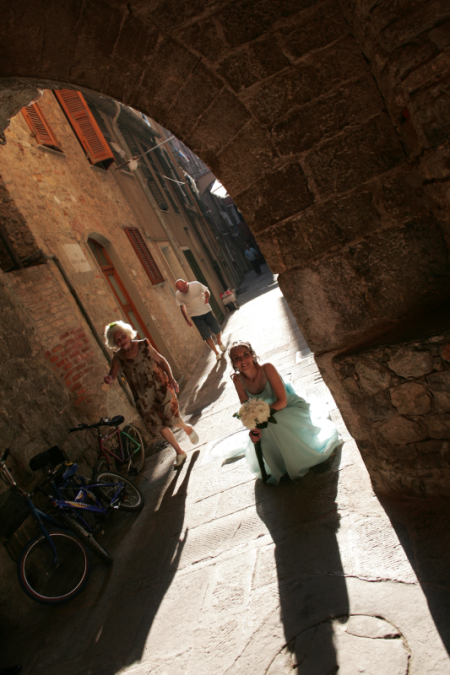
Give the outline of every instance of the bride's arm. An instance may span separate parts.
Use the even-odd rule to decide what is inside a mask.
[[[237,373],[232,376],[232,377],[234,384],[235,387],[241,403],[243,403],[248,400],[248,396],[244,389],[244,388],[240,379],[239,375]]]
[[[270,362],[263,365],[266,376],[270,383],[276,399],[274,403],[270,407],[276,410],[281,410],[287,406],[287,400],[286,391],[282,380],[278,372],[274,366]]]

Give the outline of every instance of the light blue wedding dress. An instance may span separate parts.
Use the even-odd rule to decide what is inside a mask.
[[[326,418],[326,412],[312,408],[310,404],[296,394],[291,384],[284,383],[287,399],[287,406],[274,414],[278,424],[269,423],[267,428],[261,430],[261,442],[266,471],[269,476],[268,483],[277,484],[282,476],[287,474],[294,480],[305,475],[310,468],[327,460],[342,442],[335,424]],[[211,454],[215,457],[221,457],[227,460],[245,455],[249,467],[256,477],[262,478],[253,442],[249,438],[249,431],[245,430],[234,435],[214,448]],[[277,399],[267,379],[264,389],[258,394],[253,394],[244,388],[249,398],[263,398],[270,406]]]

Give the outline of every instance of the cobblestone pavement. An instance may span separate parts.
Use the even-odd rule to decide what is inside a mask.
[[[137,479],[148,501],[140,515],[117,514],[102,540],[116,558],[110,570],[97,561],[88,589],[73,602],[55,610],[30,604],[29,622],[19,630],[4,637],[1,665],[21,662],[27,675],[114,675],[120,672],[135,675],[212,675],[281,675],[294,672],[303,675],[385,675],[450,673],[448,657],[444,644],[449,645],[450,607],[448,509],[443,503],[419,501],[380,502],[374,494],[365,467],[320,376],[312,356],[271,274],[266,269],[261,277],[248,273],[240,299],[241,309],[229,316],[224,331],[226,343],[238,338],[250,340],[264,361],[271,360],[301,393],[322,399],[341,432],[344,445],[331,461],[310,471],[298,485],[286,480],[277,487],[265,486],[247,471],[244,460],[222,466],[220,461],[206,461],[213,442],[241,427],[231,414],[239,407],[225,358],[218,364],[208,351],[181,395],[182,408],[200,435],[198,448],[189,448],[188,461],[180,472],[173,471],[173,453],[169,448],[146,460],[145,478]]]

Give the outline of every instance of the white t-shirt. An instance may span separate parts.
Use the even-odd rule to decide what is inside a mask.
[[[187,293],[183,293],[177,289],[176,296],[177,304],[180,306],[184,304],[190,316],[200,316],[212,311],[209,303],[205,303],[205,299],[204,295],[207,291],[209,294],[209,289],[198,281],[192,281],[187,283],[189,284]]]

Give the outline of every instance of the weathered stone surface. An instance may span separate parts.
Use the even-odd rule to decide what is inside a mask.
[[[440,348],[440,353],[442,358],[447,361],[450,362],[450,343],[449,343],[442,345]]]
[[[439,0],[429,0],[425,3],[416,1],[408,11],[404,11],[404,3],[397,3],[393,4],[386,0],[377,4],[371,14],[371,21],[375,31],[379,34],[380,43],[386,50],[391,51],[410,40],[427,29],[431,28],[437,23],[448,17],[449,11],[447,5]]]
[[[228,139],[233,136],[247,123],[250,118],[249,114],[245,108],[234,94],[228,90],[224,88],[202,116],[193,129],[186,138],[186,141],[194,151],[200,153],[212,150],[217,150],[221,147],[226,144]]]
[[[222,38],[221,32],[215,22],[209,18],[205,20],[196,22],[179,33],[179,37],[184,44],[198,52],[210,61],[216,61],[228,49]]]
[[[266,79],[289,65],[289,61],[281,49],[274,40],[272,35],[266,38],[252,43],[234,52],[220,63],[218,69],[218,73],[223,76],[230,86],[237,92],[250,86],[256,82]]]
[[[308,12],[304,12],[290,22],[288,26],[280,29],[280,33],[282,37],[285,48],[291,57],[297,59],[311,51],[322,48],[340,38],[348,33],[348,27],[338,3],[333,0],[330,2],[320,3]]]
[[[389,361],[389,368],[402,377],[406,378],[411,377],[417,378],[427,374],[433,371],[433,363],[431,355],[429,351],[399,350]]]
[[[313,203],[314,197],[308,188],[308,184],[301,167],[297,162],[284,166],[276,172],[270,173],[239,195],[238,202],[240,208],[246,219],[256,232],[260,232],[269,226],[285,219],[305,209]]]
[[[440,415],[431,415],[426,418],[426,422],[428,429],[430,437],[436,439],[450,439],[450,414],[442,414]]]
[[[356,364],[355,369],[358,374],[361,385],[363,388],[369,395],[374,394],[383,389],[389,387],[391,379],[389,373],[386,369],[377,366],[361,359]]]
[[[289,110],[304,105],[325,94],[341,83],[367,73],[367,66],[355,42],[350,38],[346,38],[335,44],[331,45],[313,56],[309,57],[267,81],[253,87],[245,93],[244,98],[255,116],[264,124],[273,123],[284,117]]]
[[[377,426],[377,430],[381,433],[385,440],[394,445],[403,445],[416,442],[422,440],[427,437],[427,433],[425,429],[416,422],[402,417],[396,417],[381,425]]]
[[[400,415],[418,415],[427,414],[431,408],[431,401],[423,386],[417,383],[411,382],[389,390],[392,402],[398,411]]]
[[[319,142],[335,135],[350,125],[358,124],[380,112],[382,105],[381,97],[371,77],[365,77],[333,90],[333,92],[298,109],[294,108],[283,120],[275,125],[272,130],[275,144],[282,155],[305,151],[315,146]]]
[[[311,150],[306,161],[319,193],[324,194],[349,190],[362,183],[397,166],[404,159],[404,154],[393,129],[386,116],[381,115],[358,127],[344,133],[337,138],[324,143],[316,149]]]
[[[360,637],[363,637],[375,639],[380,638],[389,639],[400,637],[399,630],[386,621],[375,617],[360,615],[354,615],[349,617],[347,624],[344,627],[347,633]]]

